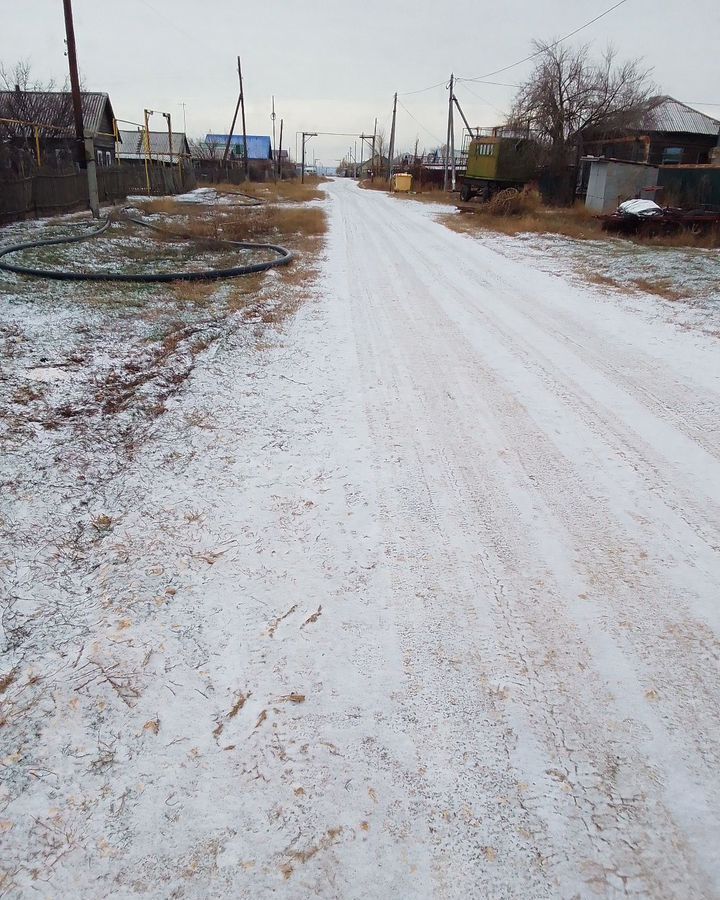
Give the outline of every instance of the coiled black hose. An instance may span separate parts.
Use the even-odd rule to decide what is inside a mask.
[[[220,242],[239,249],[258,250],[266,250],[278,254],[276,259],[231,268],[175,273],[163,273],[133,274],[114,272],[74,272],[63,270],[47,270],[4,262],[3,257],[24,250],[67,243],[74,243],[92,239],[105,232],[111,226],[111,219],[107,216],[97,229],[81,235],[31,241],[0,248],[0,269],[17,274],[46,279],[67,281],[122,282],[149,283],[164,283],[178,281],[202,281],[229,278],[261,272],[279,266],[287,264],[294,258],[294,253],[279,245],[242,242],[224,240]],[[157,230],[173,237],[172,233],[135,218],[127,216],[133,223]],[[209,240],[205,242],[216,244],[217,240]],[[181,235],[173,235],[179,237],[188,237]]]

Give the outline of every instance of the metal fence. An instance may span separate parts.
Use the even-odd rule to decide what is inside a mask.
[[[658,185],[663,188],[661,198],[658,202],[664,205],[676,206],[688,209],[706,206],[720,209],[720,166],[667,166],[659,168]]]

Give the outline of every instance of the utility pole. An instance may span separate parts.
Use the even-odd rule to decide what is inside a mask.
[[[241,99],[239,95],[238,98],[235,109],[229,134],[227,140],[223,158],[223,164],[226,163],[230,148],[232,138],[239,110]]]
[[[84,127],[76,44],[72,8],[72,0],[63,0],[64,15],[74,117],[76,144],[76,159],[81,170],[85,169],[87,173],[89,206],[95,218],[99,218],[99,199],[94,144],[92,137],[86,138]]]
[[[172,140],[171,117],[171,113],[163,113],[162,115],[166,118],[167,122],[168,129],[169,149],[169,162],[171,168],[173,164],[173,151]]]
[[[240,57],[238,55],[237,59],[239,82],[239,94],[234,114],[223,157],[223,163],[225,163],[229,154],[231,142],[237,118],[238,112],[242,111],[243,146],[244,148],[244,170],[245,180],[249,180],[249,168],[245,114],[244,100]]]
[[[452,101],[454,97],[454,74],[451,74],[450,89],[451,101],[449,106],[450,124],[450,147],[451,169],[451,190],[455,192],[456,186],[456,170],[455,147],[454,116],[454,107]]]
[[[75,126],[77,160],[81,168],[86,168],[86,162],[84,142],[85,138],[79,76],[73,18],[72,5],[72,0],[63,0],[68,58]]]
[[[240,87],[240,95],[241,111],[243,135],[244,153],[244,168],[245,180],[249,181],[249,165],[248,152],[245,110],[242,76],[240,56],[237,57],[238,71]]]
[[[397,91],[394,95],[393,109],[391,129],[389,153],[389,162],[388,181],[391,182],[393,170],[393,164],[395,148],[396,119],[397,101]]]
[[[317,136],[317,133],[310,133],[302,132],[302,150],[301,173],[301,183],[305,184],[304,183],[305,179],[305,157],[306,141],[312,137]]]
[[[376,150],[377,128],[377,118],[375,118],[373,135],[372,144],[372,158],[371,167],[374,178],[375,173],[376,159]]]
[[[271,116],[273,133],[272,146],[272,150],[273,154],[277,154],[276,135],[276,115],[275,111],[274,94],[272,97],[272,111]],[[273,167],[275,174],[275,180],[277,180],[277,159],[276,157],[275,164]]]
[[[451,139],[454,144],[454,137],[452,134],[452,115],[453,105],[454,75],[451,75],[449,86],[448,116],[447,125],[446,148],[443,186],[443,190],[447,192],[449,185],[450,152],[451,146]]]
[[[453,100],[462,118],[466,128],[472,136],[472,129],[458,101],[456,96],[453,96]]]
[[[151,148],[149,134],[149,117],[154,111],[145,109],[144,112],[145,136],[145,161],[146,189],[149,196],[151,193],[151,185],[149,169],[149,164],[151,152]]]
[[[183,129],[186,136],[187,136],[186,115],[186,104],[185,102],[181,102],[181,104],[183,112]]]
[[[277,169],[280,180],[282,180],[282,154],[283,132],[283,124],[284,120],[281,118],[280,124],[279,143],[279,147],[277,165]]]

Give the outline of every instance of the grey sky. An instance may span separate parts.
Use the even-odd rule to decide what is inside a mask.
[[[411,92],[446,79],[453,70],[461,76],[478,76],[528,55],[532,38],[552,38],[565,34],[613,4],[611,0],[485,2],[454,0],[453,4],[416,0],[412,4],[381,0],[346,5],[315,0],[241,3],[228,0],[125,0],[121,3],[74,0],[79,61],[86,88],[109,92],[118,118],[141,121],[143,107],[171,112],[177,125],[182,125],[182,100],[187,104],[187,131],[193,136],[228,130],[237,93],[236,54],[243,56],[249,133],[271,133],[270,96],[275,93],[277,114],[285,118],[286,143],[294,153],[296,130],[350,132],[371,131],[375,115],[388,134],[393,91]],[[718,61],[720,42],[720,4],[715,0],[682,3],[630,0],[571,41],[593,41],[599,50],[610,40],[623,56],[643,56],[661,90],[687,102],[709,101],[719,105],[698,107],[720,119],[720,84]],[[0,32],[0,57],[6,64],[29,56],[38,78],[64,80],[66,68],[61,0],[4,0],[3,28]],[[431,148],[444,139],[447,93],[443,85],[430,91],[399,97],[414,119],[401,106],[398,113],[398,148],[411,148],[418,136],[420,148]],[[496,125],[511,103],[513,87],[459,82],[457,95],[473,125]],[[333,165],[347,150],[352,138],[316,138],[308,147],[323,164]],[[497,77],[498,82],[517,82],[530,71],[529,62]]]

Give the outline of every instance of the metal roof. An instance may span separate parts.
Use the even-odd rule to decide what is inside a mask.
[[[271,144],[271,140],[269,136],[247,135],[248,153],[248,159],[253,160],[267,160],[272,159]],[[212,134],[206,135],[206,143],[210,145],[219,145],[224,148],[227,143],[228,135]],[[238,149],[242,148],[244,139],[242,135],[233,135],[231,139],[231,147]]]
[[[665,132],[687,133],[701,135],[718,135],[720,131],[720,121],[704,114],[669,96],[661,96],[653,99],[649,110],[643,120],[641,130]]]
[[[74,131],[74,118],[71,92],[5,91],[0,91],[0,117],[62,128]],[[107,106],[110,121],[114,121],[114,113],[107,93],[95,92],[81,92],[81,99],[85,131],[95,134],[101,133],[103,115]]]
[[[121,143],[117,149],[117,156],[122,159],[144,159],[146,155],[145,130],[122,130],[119,132]],[[167,132],[149,131],[150,153],[154,156],[169,156],[169,141]],[[174,156],[183,154],[189,156],[189,147],[185,133],[172,132],[172,152]]]

